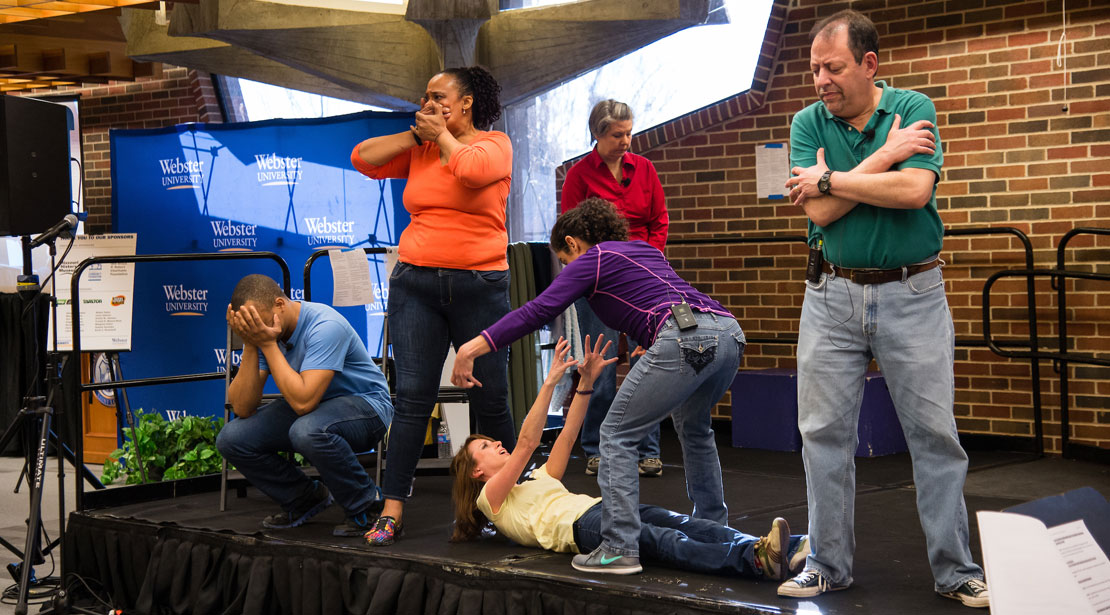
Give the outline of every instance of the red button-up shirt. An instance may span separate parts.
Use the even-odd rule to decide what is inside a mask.
[[[564,212],[575,207],[583,200],[590,197],[599,197],[613,203],[617,209],[629,222],[630,239],[645,241],[661,251],[665,248],[669,223],[662,186],[652,162],[642,156],[627,151],[621,159],[623,182],[617,182],[596,149],[569,169],[563,183],[560,211]]]

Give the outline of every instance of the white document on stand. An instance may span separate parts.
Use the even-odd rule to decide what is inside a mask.
[[[978,511],[977,516],[981,540],[985,571],[990,593],[990,607],[992,615],[1043,615],[1047,613],[1066,613],[1070,615],[1096,615],[1096,610],[1092,607],[1045,525],[1037,519],[1020,514],[986,511]]]
[[[1089,603],[1096,613],[1110,613],[1110,560],[1099,546],[1083,521],[1079,520],[1050,528],[1048,532],[1069,570],[1087,598]]]
[[[369,304],[373,302],[372,284],[370,276],[369,263],[364,250],[359,248],[343,250],[334,249],[328,251],[333,275],[333,298],[332,305],[337,307]]]

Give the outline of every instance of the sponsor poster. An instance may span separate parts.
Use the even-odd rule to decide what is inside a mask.
[[[305,299],[304,266],[309,257],[317,250],[394,246],[409,218],[402,205],[403,180],[371,180],[354,170],[349,159],[354,146],[365,138],[408,130],[411,114],[367,112],[331,118],[206,125],[189,123],[158,130],[111,131],[114,232],[138,234],[137,254],[276,252],[290,266],[292,299]],[[238,365],[239,352],[227,357],[225,313],[235,283],[248,273],[263,273],[281,281],[281,268],[269,259],[144,263],[136,265],[132,350],[121,355],[122,374],[128,379],[224,371],[228,364]],[[223,415],[223,381],[132,388],[128,392],[132,409],[163,412],[170,418],[183,415]],[[373,354],[380,355],[382,322],[388,291],[382,256],[371,257],[372,304],[338,308],[362,336]],[[332,297],[332,274],[325,255],[311,270],[311,298],[327,303]]]
[[[82,274],[79,286],[80,295],[81,343],[82,351],[126,351],[131,349],[132,310],[134,295],[134,263],[98,263],[86,268]],[[65,259],[59,263],[55,281],[55,290],[58,306],[57,317],[61,324],[58,331],[58,351],[69,351],[73,350],[71,291],[72,274],[81,262],[95,256],[112,256],[135,255],[136,235],[132,234],[80,235],[76,237]],[[51,331],[47,340],[53,340]]]

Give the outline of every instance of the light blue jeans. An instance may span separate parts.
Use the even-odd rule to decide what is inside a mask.
[[[958,440],[954,414],[954,329],[944,290],[940,267],[892,283],[863,285],[825,274],[816,284],[808,282],[800,322],[798,349],[798,406],[807,484],[811,552],[806,565],[820,570],[834,585],[850,585],[853,579],[855,475],[854,454],[858,443],[857,426],[864,387],[864,372],[873,356],[880,364],[911,454],[919,517],[926,538],[928,554],[937,592],[951,591],[971,578],[983,578],[982,569],[973,562],[968,543],[968,519],[963,495],[968,459]]]
[[[727,525],[727,509],[724,501],[721,468],[711,424],[711,411],[735,378],[746,340],[735,319],[707,313],[694,313],[698,327],[680,332],[671,317],[666,321],[655,342],[630,370],[601,426],[599,484],[603,500],[602,529],[603,545],[608,552],[638,558],[641,530],[637,444],[666,417],[671,416],[682,447],[688,495],[693,504],[693,517]]]

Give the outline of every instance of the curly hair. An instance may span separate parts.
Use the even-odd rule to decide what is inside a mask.
[[[440,73],[453,77],[459,89],[460,95],[464,96],[469,95],[473,97],[472,114],[472,121],[477,129],[486,130],[501,117],[501,107],[499,96],[502,88],[489,71],[482,67],[476,66],[449,68]]]
[[[455,516],[455,522],[451,542],[474,540],[491,524],[483,513],[477,509],[476,502],[484,483],[471,476],[476,464],[469,450],[469,444],[476,440],[492,440],[492,438],[478,434],[472,434],[466,440],[464,444],[452,460],[450,472],[454,479],[452,491],[452,499]]]
[[[557,253],[567,251],[566,235],[572,236],[593,245],[606,241],[629,241],[628,222],[609,201],[596,197],[590,197],[580,202],[576,207],[565,212],[558,217],[552,229],[550,243],[551,249]]]

